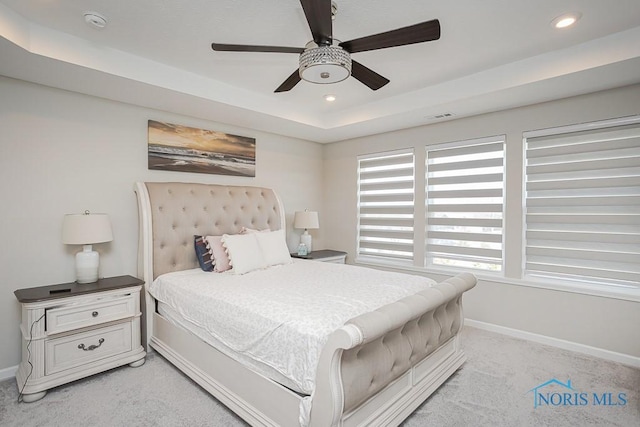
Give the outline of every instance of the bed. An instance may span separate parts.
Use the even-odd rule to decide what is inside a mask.
[[[412,288],[408,295],[384,296],[389,301],[376,299],[377,308],[358,312],[322,337],[316,359],[312,359],[313,379],[303,390],[236,356],[223,343],[219,346],[196,331],[190,330],[173,317],[164,300],[158,290],[152,288],[167,278],[177,277],[181,280],[203,280],[216,274],[200,272],[194,249],[194,235],[213,235],[234,234],[245,228],[256,230],[285,230],[285,211],[274,190],[259,187],[165,182],[137,182],[135,186],[139,212],[139,275],[145,282],[143,325],[143,340],[150,346],[252,426],[377,426],[398,425],[419,406],[464,363],[465,357],[461,349],[458,334],[463,324],[462,295],[477,283],[473,275],[464,273],[432,286]],[[321,269],[315,276],[331,276],[336,267],[341,274],[364,274],[375,270],[359,267],[333,265],[299,260],[243,279],[247,287],[251,285],[251,278],[261,278],[267,274],[275,275],[275,282],[285,282],[279,275],[306,268]],[[408,282],[418,280],[408,275],[395,275]],[[378,271],[377,275],[396,274]],[[261,326],[258,319],[253,324]]]

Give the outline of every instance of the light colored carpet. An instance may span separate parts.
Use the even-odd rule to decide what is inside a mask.
[[[618,426],[623,427],[640,426],[640,370],[571,352],[465,326],[463,333],[463,346],[468,358],[465,365],[403,423],[403,427],[442,426]],[[141,368],[122,367],[53,389],[42,400],[29,404],[17,403],[18,391],[14,380],[0,382],[0,426],[21,426],[243,426],[247,425],[156,353],[151,355]],[[552,379],[565,383],[570,379],[573,391],[556,384],[545,387],[541,392],[558,394],[557,398],[569,391],[569,402],[578,402],[582,405],[541,405],[534,409],[534,394],[528,391]],[[597,393],[600,403],[603,394],[612,393],[611,403],[622,403],[618,395],[624,393],[625,405],[593,405],[593,393]],[[575,393],[584,393],[585,400],[575,397]]]

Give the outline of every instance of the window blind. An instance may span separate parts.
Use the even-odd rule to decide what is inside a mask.
[[[579,282],[634,287],[640,287],[640,117],[617,126],[615,120],[576,127],[525,133],[525,201],[525,276],[559,279]]]
[[[504,157],[504,146],[505,139],[504,135],[426,147],[426,266],[449,266],[497,272],[503,271]]]
[[[414,201],[414,150],[403,150],[358,157],[358,239],[357,258],[368,258],[373,261],[383,259],[403,263],[413,263]]]

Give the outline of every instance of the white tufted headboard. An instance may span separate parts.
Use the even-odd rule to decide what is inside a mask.
[[[164,273],[194,268],[198,266],[194,248],[194,235],[217,235],[238,233],[244,227],[259,229],[269,228],[273,230],[285,228],[284,209],[276,193],[271,189],[258,187],[170,182],[139,182],[135,185],[138,201],[140,230],[139,253],[139,271],[148,283]]]

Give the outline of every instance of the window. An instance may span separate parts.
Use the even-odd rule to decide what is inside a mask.
[[[559,279],[577,282],[637,287],[640,275],[640,117],[636,117],[525,133],[525,258],[524,275],[533,278]]]
[[[403,150],[358,157],[358,240],[357,255],[359,259],[371,257],[379,260],[384,259],[409,264],[413,264],[414,200],[414,150]]]
[[[504,164],[504,152],[505,136],[498,136],[426,147],[426,267],[446,266],[481,270],[489,272],[503,272]]]

